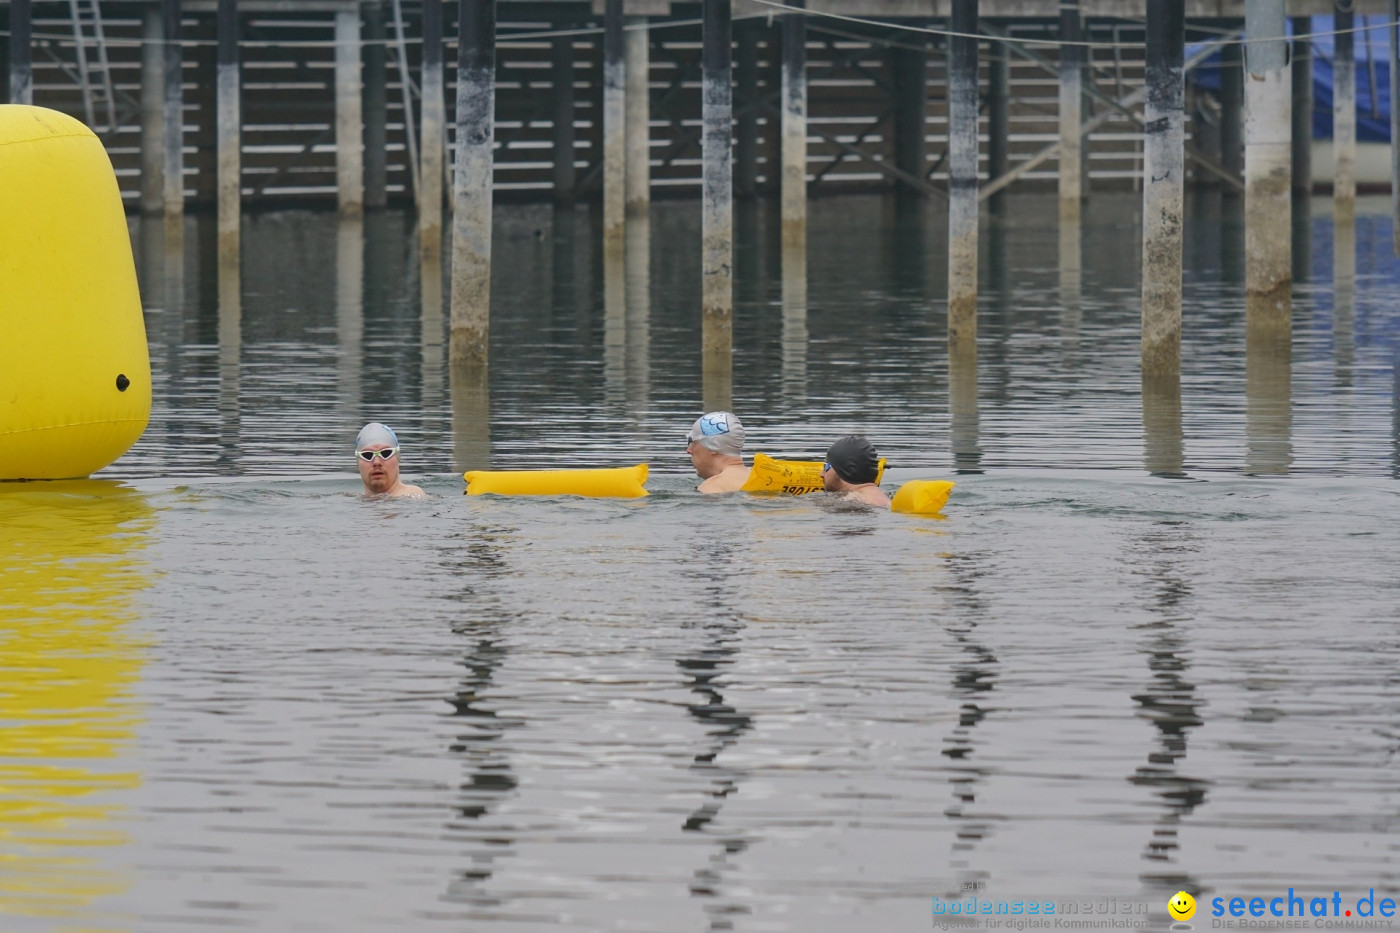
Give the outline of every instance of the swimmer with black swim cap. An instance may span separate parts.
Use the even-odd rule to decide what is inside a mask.
[[[877,507],[890,508],[890,500],[876,483],[879,472],[879,456],[871,443],[864,435],[848,435],[840,438],[829,447],[821,473],[825,490],[845,493],[845,499]]]
[[[738,418],[730,412],[719,411],[706,414],[696,421],[687,434],[686,452],[690,455],[696,472],[703,480],[697,488],[701,493],[718,493],[739,491],[749,477],[750,468],[744,464],[742,457],[745,430]]]
[[[355,444],[356,461],[366,494],[393,497],[426,497],[425,491],[417,486],[403,483],[399,477],[400,465],[399,454],[400,446],[396,434],[386,425],[375,421],[364,426],[357,436]]]

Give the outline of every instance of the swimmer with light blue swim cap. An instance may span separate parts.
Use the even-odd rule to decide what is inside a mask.
[[[703,480],[697,488],[703,493],[738,492],[749,478],[750,469],[745,464],[741,455],[746,431],[734,413],[718,411],[706,414],[697,420],[687,434],[687,452],[691,457],[696,472]]]
[[[356,462],[367,495],[394,497],[423,497],[427,494],[420,487],[404,483],[400,479],[400,445],[394,430],[379,422],[371,422],[361,429],[355,441]]]

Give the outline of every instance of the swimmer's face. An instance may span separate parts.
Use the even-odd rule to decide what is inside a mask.
[[[365,461],[357,451],[356,461],[366,492],[370,494],[377,494],[389,491],[397,484],[399,475],[399,457],[397,453],[387,459],[376,455],[372,461]],[[380,443],[367,446],[361,450],[375,451],[391,449],[390,445]]]
[[[837,491],[836,483],[839,478],[835,470],[829,464],[824,463],[821,473],[824,489],[828,491]]]
[[[1173,919],[1179,921],[1189,920],[1194,914],[1196,906],[1194,899],[1190,894],[1184,891],[1179,891],[1168,901],[1168,911]]]
[[[698,440],[688,439],[686,450],[690,456],[696,472],[702,479],[707,479],[719,472],[715,463],[715,454],[702,445]]]

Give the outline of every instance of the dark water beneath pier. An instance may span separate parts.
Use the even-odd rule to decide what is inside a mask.
[[[618,302],[608,302],[592,216],[516,206],[497,210],[491,373],[483,385],[448,371],[438,270],[420,271],[409,218],[283,213],[246,218],[241,277],[218,268],[209,224],[190,219],[178,244],[133,221],[156,384],[153,423],[133,451],[93,481],[1,489],[0,928],[7,930],[897,930],[930,928],[932,898],[1073,899],[1150,905],[1149,929],[1166,929],[1165,900],[1181,887],[1203,899],[1195,928],[1207,928],[1212,897],[1400,894],[1400,529],[1400,278],[1386,202],[1362,200],[1352,254],[1335,248],[1329,201],[1299,220],[1292,352],[1246,356],[1239,204],[1201,195],[1189,207],[1181,401],[1143,405],[1138,373],[1139,222],[1133,197],[1096,196],[1087,213],[1081,269],[1060,265],[1054,199],[1022,197],[985,225],[976,389],[946,356],[943,219],[872,197],[815,202],[805,303],[784,290],[772,213],[738,212],[733,406],[749,427],[749,450],[812,459],[838,434],[864,430],[890,461],[887,489],[916,476],[958,480],[942,520],[854,511],[817,498],[699,498],[681,437],[702,408],[697,205],[657,204]],[[650,498],[624,501],[463,498],[462,468],[611,466],[650,462]],[[427,501],[360,499],[350,449],[359,424],[377,418],[400,430],[406,476],[434,493]]]

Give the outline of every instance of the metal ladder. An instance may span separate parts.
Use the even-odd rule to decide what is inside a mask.
[[[112,133],[117,129],[116,103],[99,0],[69,0],[74,40],[74,50],[78,71],[78,82],[82,89],[85,121],[89,127],[100,134]],[[100,109],[106,123],[100,126],[96,121]],[[95,50],[95,60],[90,61],[90,55]]]

